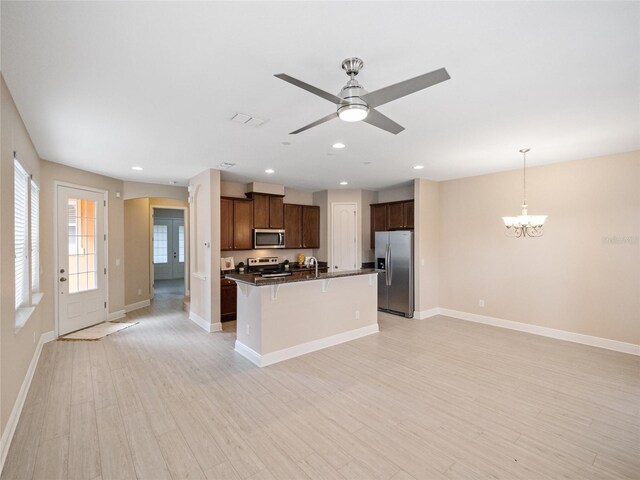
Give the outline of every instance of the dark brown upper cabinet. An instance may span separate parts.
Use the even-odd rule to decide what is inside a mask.
[[[285,240],[285,248],[302,248],[302,205],[290,204],[284,204],[284,218]]]
[[[283,196],[263,194],[250,192],[245,195],[254,202],[254,209],[253,228],[280,229],[284,228],[283,201]]]
[[[414,229],[414,200],[405,200],[407,201],[390,202],[370,205],[371,248],[375,249],[375,231],[387,231],[403,229]]]
[[[403,209],[403,203],[387,203],[387,226],[386,230],[391,230],[400,229],[404,228]]]
[[[233,199],[233,248],[237,250],[248,250],[253,248],[252,234],[254,213],[253,210],[253,201],[248,199]]]
[[[370,243],[372,250],[375,246],[375,231],[387,231],[387,222],[386,218],[387,210],[387,204],[371,204],[371,221],[370,225],[371,229],[371,238]]]
[[[233,199],[229,198],[220,198],[220,221],[221,243],[221,250],[229,250],[233,249],[233,233],[234,229],[233,210]]]
[[[414,229],[414,201],[407,201],[403,203],[403,210],[404,228],[410,229]]]
[[[320,248],[320,210],[319,206],[302,205],[302,248]]]

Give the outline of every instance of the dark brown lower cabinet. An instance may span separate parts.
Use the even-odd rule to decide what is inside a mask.
[[[236,283],[230,279],[222,278],[221,281],[221,320],[222,322],[236,319],[237,305],[237,290]]]

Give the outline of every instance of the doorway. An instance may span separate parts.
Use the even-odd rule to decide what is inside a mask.
[[[151,248],[152,254],[152,296],[159,295],[185,295],[185,261],[187,252],[186,248],[185,213],[184,209],[178,208],[152,207],[152,244]]]
[[[331,222],[332,234],[332,256],[331,261],[332,271],[344,271],[357,269],[357,205],[354,203],[332,203],[332,218]]]
[[[57,332],[59,336],[103,322],[107,316],[107,285],[106,250],[107,241],[105,224],[107,207],[106,192],[83,187],[56,184],[56,242],[57,258],[56,262],[57,310]]]

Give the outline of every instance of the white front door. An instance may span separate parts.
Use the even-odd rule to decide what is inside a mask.
[[[351,204],[333,203],[332,209],[332,271],[357,270],[357,236],[356,213],[356,204]]]
[[[185,238],[184,223],[184,219],[154,218],[153,241],[153,255],[154,279],[159,280],[165,279],[184,278],[184,273]]]
[[[62,186],[57,186],[57,228],[58,250],[57,264],[58,306],[58,335],[63,335],[105,321],[107,316],[106,303],[106,286],[104,222],[106,206],[104,193]]]

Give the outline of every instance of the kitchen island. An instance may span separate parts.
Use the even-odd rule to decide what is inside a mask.
[[[315,274],[269,278],[248,274],[227,274],[226,277],[237,282],[237,335],[235,350],[258,366],[262,367],[314,351],[378,332],[377,313],[377,273],[373,268],[349,271]]]

